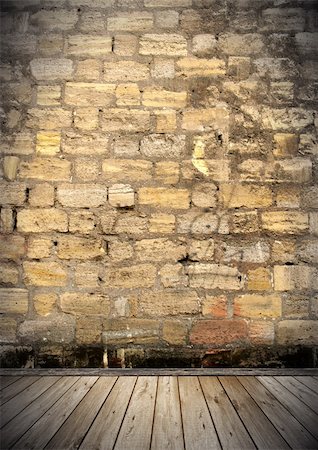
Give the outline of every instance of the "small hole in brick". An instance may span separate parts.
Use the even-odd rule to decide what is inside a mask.
[[[57,241],[53,241],[53,245],[56,246],[58,245],[58,242]]]

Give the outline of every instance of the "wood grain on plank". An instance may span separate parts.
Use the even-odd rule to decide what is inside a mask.
[[[199,378],[203,392],[217,431],[222,447],[226,449],[237,449],[241,448],[248,449],[254,449],[256,448],[253,442],[236,412],[220,382],[217,377],[201,377]]]
[[[205,400],[199,381],[197,377],[183,377],[178,379],[179,383],[180,397],[184,434],[185,446],[187,450],[202,450],[221,449],[217,435],[207,406]]]
[[[112,390],[100,410],[92,425],[79,448],[85,450],[89,449],[112,450],[125,414],[129,401],[137,379],[136,377],[120,377],[113,387]]]
[[[179,394],[177,377],[159,377],[156,403],[155,408],[154,420],[152,437],[151,448],[153,450],[167,449],[168,450],[184,450],[184,444],[181,414]]]
[[[45,446],[78,404],[97,380],[97,377],[81,377],[44,415],[19,439],[13,448],[26,450],[35,449],[43,449]]]
[[[19,380],[18,380],[14,383],[8,386],[0,392],[0,402],[1,406],[3,404],[21,392],[40,378],[39,376],[31,376],[29,377],[23,377]]]
[[[0,388],[1,390],[5,388],[21,378],[21,376],[0,376]]]
[[[311,449],[318,448],[318,442],[289,412],[258,380],[253,377],[241,377],[239,380],[254,400],[262,410],[291,447],[292,448]]]
[[[47,410],[81,377],[64,377],[59,380],[39,397],[27,407],[6,425],[2,428],[0,435],[0,448],[6,449],[11,447]]]
[[[126,413],[114,448],[116,450],[145,450],[150,448],[152,427],[156,394],[157,386],[157,377],[139,377],[136,384]]]
[[[317,394],[318,394],[318,380],[314,379],[316,378],[305,376],[295,376],[296,379],[305,385],[312,390]]]
[[[293,393],[315,412],[318,412],[318,395],[316,394],[310,389],[302,383],[297,380],[293,377],[289,376],[285,376],[283,377],[275,377],[280,383]]]
[[[98,379],[89,391],[50,441],[46,446],[45,449],[57,449],[61,450],[76,449],[78,448],[90,426],[108,395],[117,379],[116,377],[103,377]]]
[[[241,418],[258,449],[288,449],[290,448],[280,434],[251,397],[236,377],[220,377],[220,381],[230,399],[238,414]]]
[[[23,391],[18,395],[9,400],[3,407],[0,422],[1,420],[1,428],[31,403],[35,400],[55,383],[60,379],[60,377],[52,376],[42,377]]]
[[[318,415],[281,384],[278,381],[271,377],[257,377],[258,380],[265,386],[267,390],[271,392],[284,406],[309,432],[318,440],[318,429],[317,425],[318,421]]]

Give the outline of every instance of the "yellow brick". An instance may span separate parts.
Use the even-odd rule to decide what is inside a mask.
[[[160,261],[170,260],[177,261],[185,257],[186,255],[186,247],[185,242],[181,241],[175,241],[164,238],[158,238],[154,239],[143,239],[135,242],[135,249],[136,259],[140,261],[153,261],[151,260]]]
[[[145,80],[149,78],[149,65],[133,61],[124,61],[108,62],[104,62],[104,81],[111,82],[119,81],[123,82],[136,81],[140,81]]]
[[[68,37],[66,53],[67,55],[78,56],[82,56],[101,57],[109,54],[112,50],[112,42],[111,37],[102,35],[101,36],[95,35],[88,35],[84,34],[82,35],[71,35]]]
[[[102,114],[102,121],[101,126],[103,131],[110,132],[122,131],[135,133],[138,132],[147,132],[150,128],[150,115],[148,111],[144,111],[136,109],[132,109],[128,110],[126,109],[119,108],[115,109],[111,109],[105,110]]]
[[[9,263],[1,262],[0,271],[0,283],[2,284],[13,285],[13,286],[18,284],[19,278],[19,273],[18,268],[15,264]]]
[[[277,334],[276,340],[279,345],[292,346],[298,345],[307,346],[314,346],[318,344],[318,324],[317,320],[285,320],[278,323]]]
[[[51,239],[47,238],[37,238],[31,237],[33,238],[29,238],[28,245],[27,254],[28,258],[36,259],[40,259],[49,257],[51,255],[53,244]]]
[[[223,75],[225,75],[225,62],[222,60],[214,58],[208,59],[190,57],[181,59],[176,63],[177,71],[177,75],[183,77],[187,78],[196,77],[213,77]]]
[[[156,277],[156,269],[154,265],[148,264],[141,264],[139,265],[132,265],[125,267],[112,267],[107,269],[105,276],[105,282],[107,287],[111,289],[137,288],[146,287],[151,287],[154,285]]]
[[[19,289],[15,288],[9,289],[5,289],[1,288],[0,291],[0,313],[19,314],[26,314],[28,311],[28,291],[24,289]]]
[[[282,306],[281,297],[276,294],[269,294],[264,296],[255,294],[247,294],[234,298],[234,316],[253,318],[273,318],[280,317],[282,313]]]
[[[16,235],[5,236],[5,235],[0,236],[0,252],[1,258],[14,260],[18,259],[24,255],[26,251],[25,241],[24,237]]]
[[[160,280],[162,284],[165,288],[169,287],[174,288],[180,287],[184,287],[188,286],[188,280],[185,274],[184,266],[180,263],[172,264],[166,264],[160,268],[159,274],[160,276]]]
[[[74,278],[76,286],[83,288],[95,288],[99,287],[99,278],[100,268],[99,264],[91,261],[87,262],[82,262],[77,264],[74,271]]]
[[[77,158],[74,165],[74,170],[76,177],[77,177],[82,180],[87,181],[92,181],[98,179],[101,172],[100,165],[100,161],[98,160],[93,160],[89,158]]]
[[[271,206],[273,201],[272,198],[272,190],[268,187],[264,187],[257,185],[241,185],[237,183],[233,184],[221,184],[219,194],[220,201],[224,207],[231,208],[238,208],[242,207],[253,208],[260,208],[264,207]]]
[[[249,337],[252,344],[257,345],[272,345],[274,341],[275,332],[274,327],[274,323],[271,321],[256,321],[252,320],[249,325]]]
[[[175,216],[170,214],[155,213],[153,214],[152,214],[149,220],[149,232],[152,233],[168,233],[166,234],[173,233],[175,230],[175,220],[176,222]]]
[[[60,300],[61,304],[61,308],[64,312],[79,315],[99,315],[108,316],[110,309],[110,301],[108,296],[104,294],[98,293],[80,293],[70,292],[68,293],[63,293]]]
[[[65,86],[65,102],[67,105],[82,106],[99,106],[103,107],[110,106],[115,100],[115,85],[111,84],[98,83],[72,82],[68,82]]]
[[[116,55],[121,56],[133,56],[135,53],[137,49],[138,43],[138,38],[132,34],[116,34],[114,42],[114,45],[113,50]]]
[[[152,29],[153,25],[153,14],[143,11],[145,12],[137,12],[127,13],[129,12],[118,13],[116,17],[109,17],[107,20],[107,31],[124,31],[129,32],[142,31],[146,31]]]
[[[42,316],[46,316],[50,314],[55,311],[56,306],[57,302],[57,295],[53,293],[38,293],[40,294],[35,294],[33,298],[33,302],[36,313]]]
[[[54,204],[54,186],[50,184],[46,183],[37,183],[30,189],[29,194],[29,202],[30,206],[35,207],[42,207],[53,206]]]
[[[183,108],[187,105],[187,92],[174,92],[156,88],[157,89],[151,88],[145,88],[142,98],[142,105],[149,107],[161,107],[174,108],[178,109]]]
[[[39,36],[38,49],[39,53],[44,56],[51,56],[59,54],[62,52],[63,44],[63,36],[60,34],[44,34]]]
[[[110,159],[104,161],[102,165],[103,173],[107,181],[116,182],[126,182],[124,181],[136,182],[143,181],[151,179],[152,162],[141,160],[120,160]]]
[[[85,210],[76,210],[78,211],[73,211],[69,213],[69,230],[71,233],[90,234],[95,229],[96,223],[95,217],[93,212]]]
[[[63,184],[60,184],[57,189],[57,199],[62,206],[76,208],[83,207],[81,208],[97,207],[105,205],[107,201],[107,189],[105,185],[99,184],[89,184],[85,183],[81,184],[76,184],[67,183]]]
[[[187,42],[185,38],[181,35],[177,34],[146,34],[141,37],[140,43],[140,55],[150,55],[171,57],[178,56],[187,56]]]
[[[303,233],[308,230],[309,226],[309,221],[308,214],[303,212],[295,211],[270,211],[262,213],[262,225],[263,229],[269,231],[277,233],[290,234],[299,234]]]
[[[192,290],[166,290],[162,291],[154,291],[141,294],[139,304],[141,310],[144,315],[151,316],[168,316],[172,315],[195,314],[199,312],[199,299],[197,293]]]
[[[78,61],[76,70],[75,75],[76,80],[91,81],[99,80],[101,68],[101,64],[100,61],[93,59],[84,59],[86,60],[82,60]]]
[[[292,241],[286,240],[277,240],[273,242],[272,247],[272,260],[276,262],[286,263],[287,262],[294,262],[296,259],[296,243]]]
[[[59,86],[38,86],[37,91],[37,104],[41,106],[59,106],[61,102],[61,87]]]
[[[104,155],[108,153],[108,147],[109,137],[106,135],[98,133],[85,133],[87,134],[75,133],[70,131],[65,134],[62,144],[62,148],[63,152],[72,155],[83,155],[87,156],[100,155]]]
[[[3,160],[3,173],[5,177],[8,181],[13,181],[16,179],[18,168],[20,161],[19,157],[13,156],[5,156]]]
[[[185,189],[163,188],[141,188],[138,193],[139,197],[139,205],[148,205],[154,207],[158,207],[176,209],[188,209],[190,205],[189,191]]]
[[[104,243],[101,239],[77,237],[73,236],[60,236],[58,240],[57,250],[57,254],[60,259],[64,259],[68,260],[73,259],[83,260],[87,259],[94,259],[105,255]]]
[[[163,340],[167,342],[172,345],[184,345],[185,343],[187,332],[187,325],[180,321],[176,321],[168,320],[170,321],[165,321],[163,325]]]
[[[173,185],[178,183],[179,179],[179,165],[177,162],[171,161],[161,161],[155,164],[155,177],[160,184],[166,184]]]
[[[248,282],[247,286],[248,290],[264,291],[268,291],[272,288],[271,281],[271,277],[270,270],[266,268],[260,267],[260,268],[249,270],[247,275],[248,281]]]
[[[30,63],[30,69],[32,76],[37,80],[44,81],[68,80],[72,78],[73,70],[73,62],[71,59],[61,58],[39,58],[33,59]]]
[[[117,106],[136,106],[140,105],[140,92],[139,88],[137,84],[132,83],[130,84],[119,84],[116,89],[116,97],[117,101],[116,102]]]
[[[109,257],[114,261],[118,262],[122,261],[126,261],[133,257],[134,254],[132,245],[128,242],[121,242],[117,240],[109,243],[108,252]]]
[[[76,323],[76,340],[77,344],[100,344],[101,340],[102,326],[102,319],[99,317],[78,317]]]
[[[117,320],[110,320],[104,323],[103,342],[105,345],[120,344],[127,344],[131,343],[136,344],[151,344],[159,342],[159,324],[157,320],[141,319],[127,319],[121,320],[115,319]]]
[[[189,180],[196,180],[198,177],[198,175],[203,175],[208,181],[212,180],[222,182],[229,181],[230,175],[230,165],[229,160],[221,159],[197,159],[193,158],[190,162],[186,160],[181,163],[181,172],[184,179]]]
[[[14,319],[10,317],[0,317],[0,324],[1,334],[0,341],[2,344],[15,343],[17,339],[16,337],[17,327],[17,321]]]
[[[5,208],[1,208],[0,215],[0,227],[1,233],[6,234],[10,234],[12,233],[14,228],[15,222],[13,211],[13,209],[4,207]]]
[[[229,113],[226,107],[214,107],[216,108],[196,109],[188,110],[183,113],[183,117],[182,128],[189,131],[197,131],[201,132],[212,128],[219,131],[227,130],[229,119]]]
[[[65,286],[67,282],[67,272],[61,264],[54,262],[23,262],[24,276],[24,281],[27,286]]]
[[[159,133],[166,133],[175,131],[177,126],[176,113],[174,110],[168,111],[170,110],[154,110],[153,112],[156,118],[156,131]]]
[[[276,201],[276,205],[279,207],[286,208],[299,208],[300,206],[300,199],[301,189],[298,187],[293,187],[283,188],[281,187],[277,189]]]
[[[120,208],[125,207],[132,207],[135,203],[135,195],[134,191],[130,185],[116,184],[109,187],[108,194],[108,200],[110,205],[114,207]]]
[[[77,108],[74,113],[74,123],[75,127],[80,129],[83,130],[95,130],[98,126],[98,109],[93,107],[85,107],[83,108]]]
[[[38,132],[37,135],[36,152],[41,155],[52,156],[53,156],[60,151],[61,136],[59,132],[55,132],[53,131],[51,132]]]
[[[17,228],[19,232],[26,233],[42,232],[57,231],[64,232],[68,230],[68,221],[66,212],[58,209],[52,208],[44,208],[42,209],[25,209],[18,211],[17,216]]]
[[[27,117],[26,126],[32,129],[39,128],[49,130],[59,130],[62,128],[67,128],[71,126],[72,122],[72,112],[61,108],[47,109],[32,108],[28,110]]]

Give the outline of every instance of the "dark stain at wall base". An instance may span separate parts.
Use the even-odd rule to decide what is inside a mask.
[[[105,367],[114,368],[196,368],[204,367],[209,368],[241,367],[246,368],[309,368],[318,367],[318,348],[301,346],[287,347],[282,346],[270,347],[258,347],[241,349],[219,349],[211,351],[174,348],[164,349],[149,348],[145,349],[128,348],[124,349],[105,349],[101,347],[66,347],[62,349],[41,347],[33,350],[27,347],[11,348],[0,355],[0,368],[101,368]]]

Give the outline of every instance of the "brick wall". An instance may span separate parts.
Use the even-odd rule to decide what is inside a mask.
[[[3,365],[86,365],[115,364],[165,364],[170,358],[174,363],[213,364],[214,359],[245,365],[285,361],[286,355],[309,355],[312,362],[318,341],[318,196],[317,180],[318,18],[316,1],[260,0],[1,0],[2,59],[0,74],[3,91],[1,162],[0,319]]]

